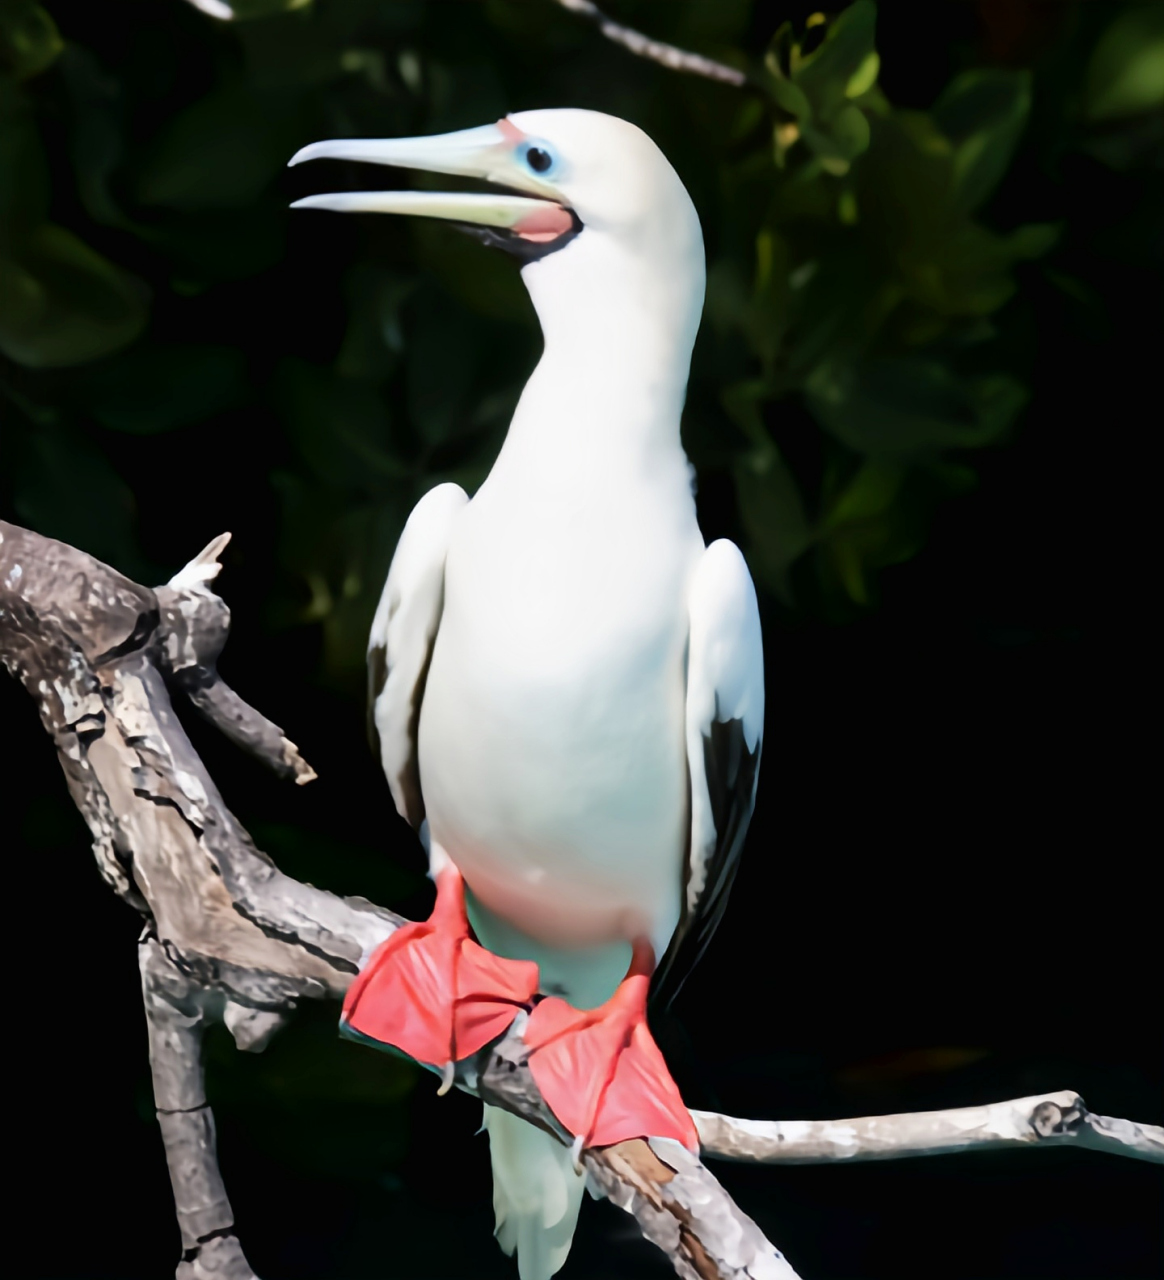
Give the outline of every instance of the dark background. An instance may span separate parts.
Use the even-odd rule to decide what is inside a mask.
[[[658,1033],[689,1103],[754,1117],[825,1117],[962,1105],[1074,1087],[1098,1113],[1164,1121],[1159,1025],[1159,911],[1140,602],[1153,588],[1138,572],[1137,487],[1159,408],[1160,123],[1150,109],[1105,109],[1095,64],[1104,34],[1132,13],[1131,59],[1162,5],[883,2],[876,18],[881,68],[871,150],[851,163],[862,219],[855,230],[780,205],[804,144],[776,171],[767,136],[788,114],[764,99],[764,125],[733,126],[745,96],[636,61],[549,4],[331,4],[227,27],[180,3],[51,3],[64,45],[50,64],[6,90],[5,137],[36,137],[46,196],[21,202],[40,179],[21,169],[3,249],[26,264],[39,218],[70,228],[125,276],[58,275],[55,328],[21,331],[6,324],[0,510],[158,582],[224,527],[235,533],[219,587],[235,613],[225,678],[287,729],[321,777],[304,791],[280,785],[195,722],[189,729],[231,806],[288,873],[420,914],[429,900],[420,857],[363,742],[360,659],[368,617],[404,514],[437,478],[480,479],[538,343],[507,262],[390,219],[287,218],[294,196],[372,180],[352,166],[282,174],[276,162],[315,137],[427,132],[488,121],[507,109],[572,102],[635,118],[659,138],[694,194],[720,274],[696,358],[685,434],[699,469],[704,533],[739,539],[762,582],[769,710],[760,800],[725,926]],[[149,1090],[134,944],[140,923],[101,883],[30,702],[0,680],[9,918],[22,924],[9,953],[11,1219],[31,1249],[21,1275],[98,1278],[166,1275],[179,1249]],[[869,263],[889,260],[871,224],[887,131],[904,111],[929,112],[954,77],[972,68],[1032,77],[1031,109],[976,220],[1001,236],[1030,223],[1055,227],[1054,244],[1003,267],[1012,283],[989,304],[934,304],[925,338],[878,330],[828,348],[838,360],[871,361],[920,350],[959,377],[1006,376],[1026,400],[964,449],[935,442],[891,459],[900,487],[847,531],[831,515],[875,451],[821,422],[798,346],[811,319],[760,312],[723,282],[734,269],[753,289],[757,219],[789,244],[788,270],[812,256],[843,262],[856,236]],[[224,1172],[251,1264],[265,1277],[515,1275],[492,1243],[487,1151],[471,1099],[436,1099],[430,1078],[334,1036],[336,1008],[311,1008],[256,1059],[215,1038],[207,1056]],[[721,1169],[725,1184],[806,1277],[1146,1277],[1161,1274],[1161,1169],[1140,1162],[1059,1149],[836,1168]],[[800,38],[810,5],[622,4],[610,10],[643,30],[755,68],[785,18]],[[757,443],[719,399],[725,385],[760,381],[759,413],[800,493],[808,541],[771,490],[760,496],[783,533],[772,534],[741,476]],[[566,1277],[663,1275],[669,1270],[617,1210],[588,1202]],[[314,72],[309,53],[362,49],[342,83]],[[951,339],[988,318],[990,332],[966,366]],[[168,122],[212,102],[175,136]],[[755,214],[755,159],[768,186]]]

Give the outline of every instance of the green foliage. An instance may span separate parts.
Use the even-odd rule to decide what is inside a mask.
[[[1137,115],[1147,111],[1164,109],[1164,8],[1157,4],[1143,4],[1122,13],[1104,32],[1089,66],[1086,83],[1086,114],[1089,120],[1098,121]]]
[[[146,317],[145,291],[129,276],[65,228],[46,222],[23,235],[12,247],[11,254],[0,261],[0,351],[13,360],[37,368],[71,365],[101,357],[126,345],[141,333]]]
[[[751,150],[735,166],[741,196],[734,206],[741,241],[755,239],[751,298],[739,262],[715,264],[712,314],[722,335],[740,334],[762,371],[725,392],[724,406],[739,424],[741,397],[747,401],[752,459],[740,470],[741,512],[754,544],[755,564],[771,588],[790,600],[789,568],[811,548],[827,591],[837,588],[856,605],[870,601],[873,570],[913,555],[925,538],[918,512],[949,488],[946,451],[980,447],[1002,438],[1025,401],[1023,386],[1006,373],[985,371],[974,347],[988,334],[983,321],[1012,298],[1016,263],[1044,254],[1054,242],[1054,228],[1026,225],[1001,236],[974,217],[1003,177],[1027,121],[1032,93],[1028,74],[994,69],[970,69],[951,82],[929,113],[893,109],[879,87],[874,4],[859,0],[830,23],[811,19],[803,37],[784,24],[765,55],[763,84],[771,105],[747,127],[751,136],[770,127],[775,164],[762,168]],[[772,451],[780,433],[775,404],[798,394],[822,429],[839,447],[831,451],[830,481],[820,493],[793,501],[794,483]]]
[[[238,22],[218,22],[181,0],[0,0],[0,502],[4,514],[84,548],[144,581],[160,581],[224,528],[234,532],[223,586],[241,617],[225,657],[226,675],[301,742],[322,779],[297,797],[293,823],[264,824],[262,790],[228,747],[215,775],[259,842],[288,874],[403,909],[420,901],[421,874],[407,875],[404,826],[358,830],[337,795],[356,796],[379,825],[389,797],[356,741],[367,629],[400,528],[419,495],[445,478],[473,487],[485,476],[540,345],[534,315],[512,262],[435,223],[290,212],[297,195],[383,180],[383,170],[284,165],[298,146],[325,137],[414,135],[483,123],[511,110],[572,103],[632,118],[658,140],[692,193],[706,231],[709,289],[683,428],[712,532],[740,537],[759,585],[789,608],[847,618],[876,605],[879,575],[923,549],[936,511],[972,486],[982,451],[1004,447],[1030,395],[1031,297],[1102,339],[1143,322],[1107,313],[1103,271],[1117,258],[1152,297],[1147,248],[1159,224],[1103,223],[1116,246],[1107,260],[1072,251],[1094,231],[1055,185],[1060,170],[1080,163],[1101,207],[1107,183],[1140,184],[1163,143],[1160,4],[1080,5],[1030,70],[987,64],[980,50],[955,49],[956,73],[910,98],[885,88],[951,51],[932,38],[924,5],[908,40],[883,38],[870,0],[770,32],[754,0],[606,0],[615,16],[656,36],[748,69],[744,90],[673,73],[616,47],[549,0],[491,0],[475,5],[396,0],[234,0]],[[418,1073],[406,1063],[335,1041],[335,1007],[309,1009],[257,1059],[212,1038],[209,1078],[219,1119],[289,1165],[359,1181],[397,1164],[408,1135],[405,1095]],[[1077,447],[1104,448],[1103,422],[1064,433]],[[1091,529],[1098,500],[1081,490],[1078,521]],[[295,725],[348,726],[310,740]]]
[[[750,70],[745,91],[682,76],[633,58],[554,5],[502,0],[450,10],[415,0],[239,0],[228,24],[174,2],[133,10],[134,41],[120,39],[128,17],[114,0],[88,5],[2,0],[0,17],[0,336],[13,454],[6,471],[15,508],[42,528],[131,561],[135,512],[164,472],[173,490],[176,458],[235,469],[271,527],[270,625],[319,628],[323,680],[356,693],[368,620],[399,528],[415,498],[441,478],[476,485],[489,467],[538,345],[536,325],[513,264],[440,226],[288,213],[290,198],[330,179],[283,167],[295,148],[318,137],[411,135],[479,123],[514,108],[571,101],[635,118],[659,139],[693,192],[708,234],[708,315],[696,353],[684,435],[701,472],[730,476],[747,553],[761,583],[790,606],[844,613],[875,601],[878,571],[917,553],[939,503],[972,485],[971,451],[1005,442],[1028,396],[1022,370],[998,334],[1035,262],[1052,261],[1048,278],[1084,297],[1087,287],[1053,267],[1059,226],[1012,210],[999,226],[992,203],[1028,133],[1039,91],[1029,71],[969,63],[925,110],[899,108],[881,86],[882,73],[920,52],[880,48],[873,0],[781,26],[761,48],[749,45],[756,22],[749,2],[625,6],[619,17]],[[1043,109],[1057,147],[1088,147],[1113,167],[1135,167],[1161,98],[1161,6],[1117,5],[1079,25],[1058,107]],[[206,471],[192,467],[184,503],[192,505]]]
[[[0,0],[0,63],[15,80],[20,81],[36,75],[48,68],[63,48],[59,33],[51,17],[42,6],[30,0]]]

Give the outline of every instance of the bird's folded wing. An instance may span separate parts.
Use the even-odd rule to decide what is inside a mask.
[[[722,918],[755,802],[764,715],[764,678],[761,630],[755,590],[744,559],[735,544],[722,539],[708,546],[696,569],[690,594],[686,716],[687,752],[690,783],[690,842],[680,923],[656,974],[653,993],[656,999],[672,1000]]]
[[[369,733],[374,750],[379,754],[398,812],[418,829],[425,816],[417,758],[417,729],[427,673],[443,607],[445,559],[455,519],[469,500],[461,487],[450,483],[434,487],[414,508],[401,535],[371,629],[368,651],[369,704],[368,712]]]

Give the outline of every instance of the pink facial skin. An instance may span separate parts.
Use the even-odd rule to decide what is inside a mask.
[[[525,139],[527,135],[507,118],[503,118],[497,122],[497,127],[507,141],[514,145],[516,145]]]
[[[573,228],[573,220],[569,213],[561,206],[547,201],[544,207],[533,212],[514,225],[512,230],[521,237],[535,243],[548,243]],[[515,147],[528,136],[507,118],[503,118],[497,122],[497,127],[505,139]]]

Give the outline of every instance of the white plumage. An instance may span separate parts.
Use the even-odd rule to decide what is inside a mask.
[[[608,999],[628,969],[633,939],[646,934],[674,984],[699,952],[722,910],[754,799],[764,700],[760,625],[754,590],[739,550],[723,540],[704,548],[678,426],[705,284],[699,219],[679,179],[650,139],[628,123],[581,110],[515,114],[499,126],[429,141],[317,144],[303,156],[333,154],[484,176],[537,198],[502,197],[489,218],[488,238],[518,251],[545,339],[544,353],[521,398],[496,465],[471,502],[456,485],[438,485],[418,503],[401,537],[371,634],[373,717],[395,806],[418,828],[425,822],[434,872],[450,858],[466,880],[470,918],[482,944],[497,954],[538,961],[542,989],[589,1009]],[[513,1117],[486,1108],[494,1163],[498,1240],[518,1258],[522,1280],[545,1280],[565,1259],[583,1188],[566,1148]],[[310,198],[329,207],[410,210],[396,192]],[[449,195],[425,210],[443,218],[475,216]],[[531,222],[525,206],[549,201],[557,213]]]

